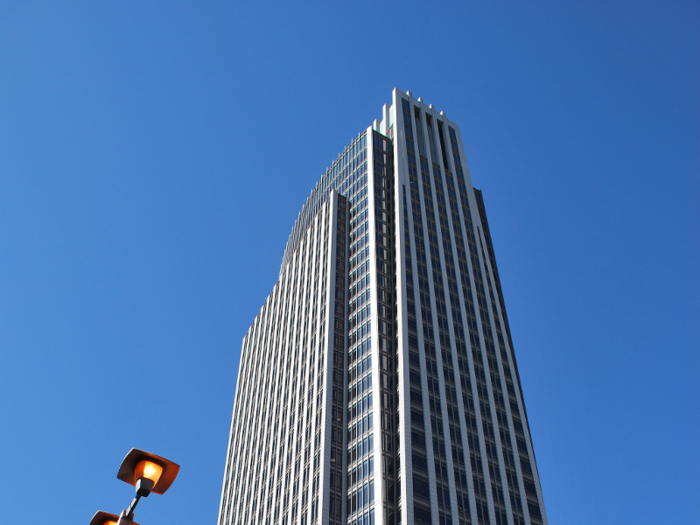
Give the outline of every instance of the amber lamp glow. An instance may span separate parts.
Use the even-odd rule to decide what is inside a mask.
[[[135,479],[145,478],[151,480],[154,485],[157,484],[163,472],[163,467],[156,463],[146,460],[140,460],[137,464],[134,470]]]

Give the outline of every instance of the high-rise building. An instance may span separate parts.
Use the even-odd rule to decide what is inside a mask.
[[[311,192],[290,234],[277,283],[244,338],[220,506],[219,525],[326,525],[469,524],[492,525],[547,524],[543,500],[496,262],[481,192],[472,187],[458,126],[419,98],[394,90],[391,105],[342,152]]]

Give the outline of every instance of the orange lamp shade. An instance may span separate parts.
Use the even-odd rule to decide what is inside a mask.
[[[119,516],[109,513],[102,511],[98,511],[93,517],[91,521],[90,520],[90,525],[118,525]],[[137,523],[132,521],[133,525],[138,525]]]
[[[137,480],[141,478],[145,478],[153,481],[154,485],[157,484],[163,472],[163,466],[148,460],[141,460],[136,464],[134,471],[134,478]]]
[[[132,448],[122,462],[117,475],[119,479],[131,485],[136,486],[139,480],[143,478],[153,481],[152,493],[161,494],[167,491],[177,476],[180,468],[179,465],[167,459],[145,451],[140,449]]]

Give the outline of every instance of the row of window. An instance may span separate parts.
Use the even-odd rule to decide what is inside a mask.
[[[366,133],[363,132],[345,150],[324,174],[307,199],[292,230],[284,253],[281,272],[284,270],[297,248],[299,242],[307,228],[317,214],[327,198],[329,190],[334,189],[340,193],[340,189],[350,179],[354,180],[367,170]],[[353,198],[351,204],[355,203]]]
[[[307,343],[307,329],[315,330],[317,312],[324,316],[326,306],[316,307],[325,297],[325,271],[328,249],[329,216],[325,212],[312,226],[300,246],[301,252],[285,277],[275,288],[268,302],[256,320],[245,342],[241,389],[237,394],[237,407],[245,402],[246,420],[238,417],[236,447],[242,454],[231,458],[231,479],[235,481],[233,503],[240,501],[238,509],[230,509],[241,520],[264,521],[262,517],[290,513],[294,517],[309,504],[310,466],[313,457],[315,471],[320,463],[318,454],[311,455],[311,445],[313,418],[313,386],[317,375],[311,372],[324,358],[316,355],[315,333]],[[289,353],[274,350],[287,347],[287,327],[294,328]],[[316,409],[321,408],[321,380],[317,386]],[[318,497],[318,474],[313,479],[314,499]],[[316,432],[314,440],[315,451],[320,445],[320,432]],[[305,318],[302,324],[294,323],[295,314]],[[265,493],[271,494],[266,502],[257,496]],[[254,438],[251,443],[243,440],[246,433]],[[318,289],[318,274],[323,275]],[[299,264],[310,256],[308,264]],[[280,406],[279,399],[288,400]],[[266,456],[272,461],[261,461]],[[287,439],[287,422],[290,430]],[[279,363],[287,357],[286,364]],[[265,388],[253,388],[261,384]]]
[[[351,515],[358,511],[360,511],[364,509],[374,502],[374,481],[370,480],[368,483],[349,493],[347,502],[348,506],[348,514]]]
[[[442,177],[439,166],[433,162],[433,179],[437,208],[433,205],[431,179],[427,160],[424,156],[422,125],[418,127],[418,133],[423,195],[424,199],[422,203],[425,209],[432,270],[432,282],[435,294],[437,323],[443,363],[446,393],[454,390],[452,359],[450,349],[456,344],[451,341],[451,332],[447,313],[445,292],[449,290],[449,297],[452,308],[452,318],[457,347],[466,346],[464,330],[461,323],[461,317],[459,293],[452,254],[452,244],[448,217],[451,216],[456,238],[457,251],[464,250],[464,244],[461,238],[461,229],[453,180],[448,172],[445,176],[449,192],[450,212],[447,208]],[[417,265],[419,276],[417,280],[421,293],[421,300],[424,343],[428,343],[434,334],[430,321],[431,314],[425,315],[425,306],[429,305],[428,288],[429,277],[427,268],[420,262],[426,259],[421,250],[423,238],[421,211],[421,202],[415,162],[410,106],[404,99],[404,121],[412,205],[416,243]],[[481,421],[486,439],[487,454],[494,499],[497,521],[505,520],[499,509],[504,499],[495,445],[498,439],[489,437],[494,431],[489,404],[489,395],[485,380],[482,388],[479,373],[484,374],[484,365],[480,364],[481,353],[477,322],[473,316],[473,306],[467,310],[471,341],[475,355],[481,410]],[[512,454],[508,457],[510,442],[507,418],[499,416],[505,413],[505,408],[501,409],[503,396],[500,391],[500,382],[497,356],[492,352],[493,342],[488,309],[485,305],[486,294],[479,294],[479,284],[483,288],[480,272],[479,260],[475,242],[470,242],[471,259],[480,307],[485,336],[484,341],[497,408],[499,430],[508,480],[515,471],[510,468]],[[455,478],[463,465],[464,454],[461,450],[461,439],[458,432],[459,419],[455,395],[453,401],[446,399],[446,406],[450,421],[450,432],[453,444],[452,459],[456,463]],[[409,346],[417,346],[418,337],[409,333],[417,329],[417,320],[410,315],[415,312],[415,307],[411,308],[412,284],[413,277],[410,258],[410,244],[407,243],[407,280],[409,284],[409,315],[408,319],[409,337]],[[508,370],[507,380],[512,380],[499,319],[490,280],[487,280],[498,340],[503,345],[502,349],[504,368]],[[451,143],[461,189],[467,190],[463,179],[454,130],[450,127]],[[442,427],[442,412],[439,402],[434,404],[432,394],[429,398],[431,409],[432,428]],[[461,198],[465,213],[465,222],[468,226],[467,237],[470,241],[475,241],[476,237],[471,230],[472,225],[465,190]],[[517,524],[521,518],[519,510],[519,491],[516,483],[509,483],[509,487],[518,502],[514,504],[514,516]],[[434,455],[445,456],[445,444],[439,433],[434,436]],[[475,489],[478,507],[482,498],[485,504],[487,497],[485,489],[479,490],[481,473],[475,479]],[[476,448],[476,454],[472,453],[472,466],[481,468],[478,451],[479,440],[470,438],[472,449]],[[432,156],[436,157],[437,149],[434,143],[435,136],[427,114],[428,123],[427,128],[429,136]],[[431,383],[430,376],[435,373],[436,363],[428,359],[426,349],[426,370],[429,387]],[[423,410],[411,410],[411,418],[416,424],[423,428]],[[404,209],[406,233],[409,233],[407,203],[404,189]],[[419,355],[409,352],[409,364],[419,365],[420,361]],[[424,436],[414,433],[415,445],[424,447]],[[511,404],[515,406],[513,422],[518,422],[519,414],[517,400],[513,399]],[[443,288],[443,280],[441,263],[445,265],[448,289]],[[412,391],[411,395],[412,401],[422,402],[422,394]],[[443,140],[440,144],[443,160],[447,167],[447,156]],[[462,280],[469,280],[469,271],[461,264]],[[441,259],[438,244],[439,236],[442,241],[442,250],[445,255],[444,260]],[[471,298],[471,289],[464,289],[464,296],[469,302]],[[411,380],[420,379],[420,374],[414,379],[414,372],[410,370]],[[437,502],[446,506],[448,497]],[[415,458],[420,467],[422,455]],[[442,470],[436,460],[436,473]],[[419,123],[420,115],[416,107],[416,118]],[[488,515],[478,518],[488,522]],[[439,222],[441,236],[438,232],[436,221]],[[465,410],[468,409],[465,395]],[[442,138],[442,128],[438,134]],[[495,262],[491,260],[495,272]],[[535,486],[528,482],[527,487]],[[450,519],[446,512],[445,519]],[[468,370],[461,371],[468,374]],[[525,482],[527,477],[524,472]]]

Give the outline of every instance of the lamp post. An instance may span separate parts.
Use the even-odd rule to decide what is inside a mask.
[[[139,525],[133,521],[134,511],[138,503],[142,497],[148,497],[151,492],[158,494],[164,494],[172,484],[178,474],[180,466],[173,462],[157,455],[138,449],[132,448],[122,462],[117,474],[117,478],[135,487],[136,493],[128,508],[118,516],[101,511],[96,512],[89,525]]]

